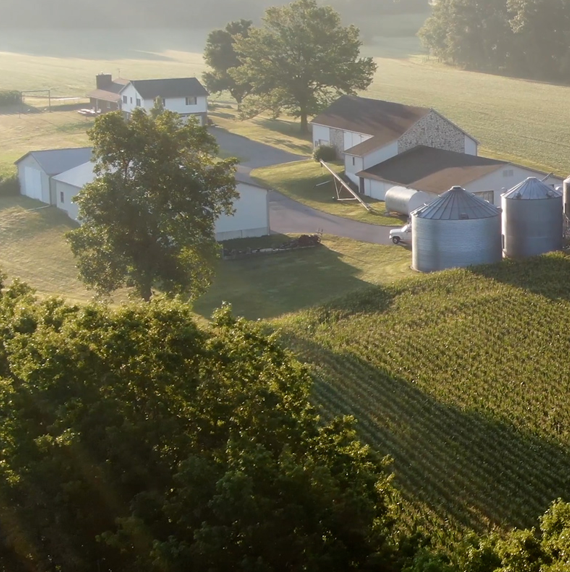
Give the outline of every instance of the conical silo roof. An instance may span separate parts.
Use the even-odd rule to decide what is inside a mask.
[[[547,199],[563,196],[561,192],[556,190],[535,177],[530,177],[503,194],[502,197],[509,199],[536,200]]]
[[[415,210],[412,214],[417,217],[424,219],[441,220],[452,220],[481,219],[495,217],[500,214],[500,210],[495,206],[460,187],[453,187],[429,204]]]

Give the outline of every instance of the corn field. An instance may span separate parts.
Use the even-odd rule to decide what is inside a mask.
[[[325,414],[351,414],[356,417],[362,437],[382,453],[392,455],[397,486],[402,490],[410,523],[419,523],[445,538],[463,534],[464,530],[532,526],[554,498],[570,498],[570,257],[560,253],[519,262],[508,261],[500,265],[444,272],[405,281],[390,287],[379,287],[281,320],[284,339],[313,370],[315,377],[315,399]]]

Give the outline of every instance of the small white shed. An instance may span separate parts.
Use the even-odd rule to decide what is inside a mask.
[[[16,161],[21,194],[48,204],[56,205],[56,195],[52,178],[90,160],[92,150],[89,146],[84,148],[56,149],[30,152]]]

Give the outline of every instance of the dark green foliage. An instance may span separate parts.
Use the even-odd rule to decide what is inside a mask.
[[[114,312],[101,304],[75,308],[57,300],[38,301],[26,287],[15,282],[0,299],[0,569],[46,571],[54,570],[131,572],[158,571],[276,571],[307,570],[331,572],[362,569],[373,560],[384,571],[392,559],[386,541],[390,525],[388,506],[392,490],[381,458],[357,441],[351,419],[337,419],[323,425],[308,401],[310,386],[309,372],[254,325],[234,319],[226,309],[217,312],[208,331],[196,328],[188,305],[161,300],[126,306]]]
[[[319,5],[315,0],[298,0],[285,6],[269,8],[264,15],[262,27],[250,29],[248,37],[237,39],[235,48],[242,65],[232,69],[230,73],[238,81],[252,85],[252,94],[244,100],[243,116],[253,116],[267,110],[277,116],[282,110],[301,119],[301,132],[308,132],[308,116],[317,113],[342,94],[354,94],[369,87],[377,67],[371,58],[360,58],[361,42],[358,29],[353,25],[343,27],[338,13],[332,7]]]
[[[316,162],[322,161],[327,162],[333,161],[337,159],[337,154],[336,150],[333,146],[327,145],[320,145],[314,149],[313,153],[313,157]]]
[[[212,134],[191,119],[185,126],[178,114],[161,109],[160,104],[147,115],[143,109],[136,109],[128,122],[118,113],[109,113],[98,118],[89,133],[94,149],[96,180],[83,188],[76,198],[83,226],[67,234],[73,251],[77,258],[80,275],[86,284],[101,293],[107,294],[123,286],[132,286],[141,297],[148,300],[154,287],[168,293],[182,293],[193,296],[203,292],[210,282],[218,249],[215,239],[215,222],[220,215],[233,213],[233,201],[237,196],[235,189],[235,159],[217,160],[218,147]]]
[[[0,196],[16,196],[20,194],[20,184],[19,179],[17,175],[13,175],[8,177],[4,177],[0,176]]]
[[[432,14],[420,32],[420,36],[425,46],[440,60],[467,68],[510,73],[540,79],[567,81],[570,77],[570,49],[567,44],[570,31],[570,0],[484,0],[477,2],[466,0],[439,0],[434,6]]]
[[[235,51],[235,42],[237,37],[247,37],[253,22],[248,20],[241,20],[235,22],[231,22],[222,30],[215,30],[209,33],[204,53],[204,62],[212,69],[202,75],[207,88],[211,93],[219,93],[225,90],[229,91],[233,98],[240,104],[245,96],[251,91],[252,86],[248,82],[242,83],[230,74],[230,70],[240,66],[241,62]]]
[[[22,100],[21,92],[14,90],[0,90],[0,107],[16,105],[20,104]]]

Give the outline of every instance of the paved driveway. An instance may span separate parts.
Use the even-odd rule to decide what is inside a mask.
[[[372,225],[332,215],[312,208],[293,200],[278,192],[271,190],[269,198],[270,220],[270,229],[276,233],[300,233],[311,234],[320,231],[324,233],[379,244],[391,244],[389,237],[390,227]],[[238,167],[239,180],[253,182],[249,176],[252,169],[294,161],[306,159],[305,157],[284,151],[229,132],[219,128],[211,127],[210,131],[216,138],[221,149],[230,154],[245,159]]]

